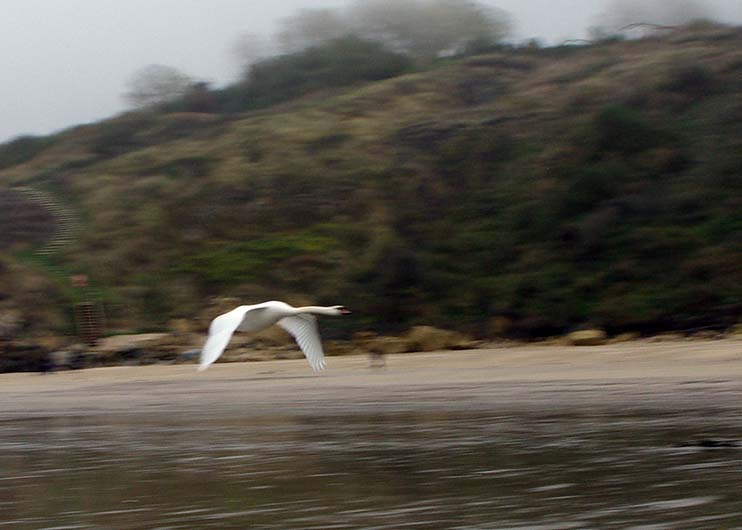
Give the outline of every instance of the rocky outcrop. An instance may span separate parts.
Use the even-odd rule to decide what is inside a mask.
[[[0,340],[13,338],[19,333],[23,325],[23,319],[19,311],[13,310],[4,310],[0,312]]]
[[[626,332],[617,335],[611,338],[608,342],[611,344],[616,344],[638,340],[641,338],[641,334],[637,332]]]
[[[402,338],[390,336],[378,336],[364,346],[364,349],[369,353],[380,355],[385,355],[403,353],[409,351],[407,341]]]
[[[678,333],[671,333],[662,333],[649,337],[647,340],[652,343],[659,342],[681,342],[687,339],[686,338],[685,335]]]
[[[464,349],[475,348],[479,344],[459,333],[428,326],[416,326],[401,336],[380,336],[372,332],[359,332],[354,335],[353,342],[358,350],[381,355],[412,352],[435,351],[453,349]]]
[[[161,362],[180,362],[184,361],[181,353],[201,347],[201,340],[197,335],[186,333],[153,333],[151,334],[117,335],[101,339],[97,345],[85,354],[86,364],[96,366],[107,366],[121,364],[153,364]]]
[[[0,343],[0,373],[21,372],[45,372],[51,370],[51,360],[49,352],[43,347],[34,343],[17,341],[4,341]]]
[[[587,329],[571,332],[566,338],[569,344],[576,346],[592,346],[607,344],[607,336],[606,332],[600,329]]]
[[[437,328],[430,326],[416,326],[412,328],[402,337],[406,343],[406,351],[411,352],[418,352],[433,351],[453,349],[467,349],[477,346],[472,340],[457,332]]]

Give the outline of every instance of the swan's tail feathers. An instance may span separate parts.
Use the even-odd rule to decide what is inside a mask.
[[[220,332],[213,335],[209,336],[201,352],[200,363],[198,368],[199,372],[205,370],[220,357],[232,337],[233,331],[231,328]]]

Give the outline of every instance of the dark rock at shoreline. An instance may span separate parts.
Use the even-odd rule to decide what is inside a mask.
[[[21,372],[46,372],[52,370],[52,360],[48,351],[41,346],[31,343],[12,341],[9,341],[0,343],[0,373]]]

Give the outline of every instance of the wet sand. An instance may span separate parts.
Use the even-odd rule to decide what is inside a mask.
[[[730,412],[742,406],[742,339],[665,342],[640,341],[597,347],[531,346],[387,356],[385,368],[369,368],[369,359],[363,356],[329,357],[327,371],[315,375],[304,360],[242,363],[218,363],[205,372],[197,372],[194,365],[161,365],[103,368],[47,374],[0,374],[0,419],[18,419],[51,415],[86,415],[159,413],[181,415],[237,414],[244,416],[320,415],[385,412],[482,411],[563,414],[665,411],[677,413]]]

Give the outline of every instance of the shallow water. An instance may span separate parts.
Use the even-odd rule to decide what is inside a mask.
[[[510,529],[558,530],[574,528],[626,528],[649,530],[688,528],[742,528],[742,450],[735,443],[742,438],[739,420],[727,413],[690,416],[663,413],[531,416],[459,412],[435,414],[392,413],[271,418],[240,417],[132,416],[41,418],[0,422],[0,529],[302,529]],[[701,440],[721,440],[722,447],[700,448]]]

